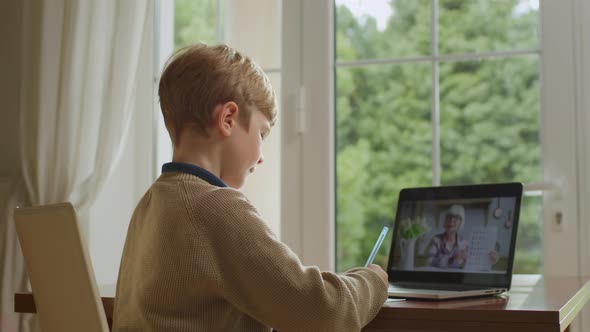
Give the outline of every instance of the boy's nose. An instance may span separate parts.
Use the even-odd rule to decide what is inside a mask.
[[[264,157],[261,153],[259,160],[258,159],[258,164],[262,164],[263,160],[264,162]]]

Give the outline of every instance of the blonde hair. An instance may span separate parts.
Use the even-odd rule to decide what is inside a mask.
[[[180,49],[168,59],[160,79],[158,91],[162,113],[173,144],[177,144],[182,130],[188,126],[207,136],[207,130],[212,124],[212,113],[216,106],[231,101],[235,102],[240,110],[240,122],[248,129],[252,109],[256,109],[262,112],[273,126],[276,118],[277,110],[276,97],[268,78],[258,64],[236,50],[226,45],[209,46],[204,44],[198,44]]]

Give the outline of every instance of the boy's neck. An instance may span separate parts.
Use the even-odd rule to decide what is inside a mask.
[[[178,144],[174,146],[172,161],[186,163],[195,165],[205,169],[220,178],[221,150],[219,144],[215,144],[215,141],[211,139],[185,130],[181,136]]]
[[[171,160],[174,162],[183,163],[195,165],[207,170],[208,171],[219,177],[219,171],[217,167],[215,167],[215,163],[207,158],[194,157],[176,156],[176,153]]]

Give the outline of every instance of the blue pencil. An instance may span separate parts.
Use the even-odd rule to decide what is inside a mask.
[[[376,242],[368,259],[365,265],[365,267],[366,267],[374,262],[373,261],[385,237],[389,229],[387,226],[384,226]]]

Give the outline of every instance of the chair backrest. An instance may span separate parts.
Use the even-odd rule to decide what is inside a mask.
[[[15,209],[16,229],[23,253],[31,285],[42,332],[51,332],[55,331],[66,332],[73,331],[104,332],[109,330],[103,306],[97,290],[96,281],[84,238],[79,227],[75,211],[70,202],[50,205]]]

